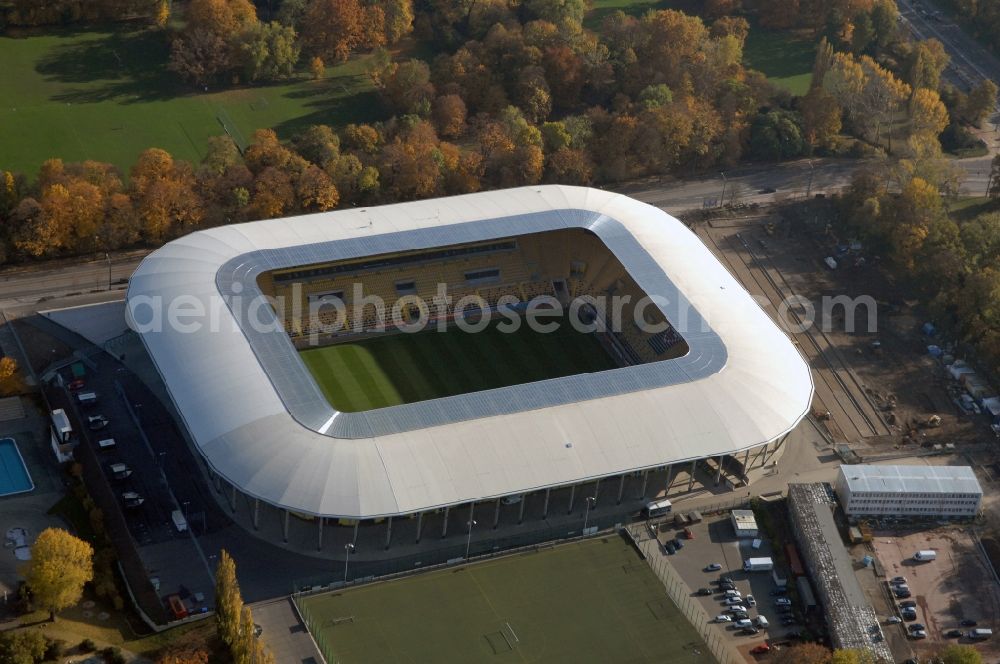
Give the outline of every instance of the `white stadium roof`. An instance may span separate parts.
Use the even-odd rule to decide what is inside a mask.
[[[146,257],[131,279],[128,294],[128,318],[140,335],[197,447],[215,472],[250,496],[301,513],[348,518],[368,518],[404,514],[605,477],[705,457],[739,452],[777,439],[795,427],[808,411],[813,393],[811,371],[791,342],[692,232],[663,211],[616,193],[566,186],[540,186],[227,226],[185,235]],[[325,401],[283,331],[263,335],[238,325],[250,298],[233,297],[255,290],[257,274],[275,268],[576,227],[595,232],[648,294],[664,295],[670,302],[660,307],[692,349],[682,358],[357,413],[338,413]],[[212,310],[217,323],[186,331],[157,327],[149,312],[172,305],[176,311]]]

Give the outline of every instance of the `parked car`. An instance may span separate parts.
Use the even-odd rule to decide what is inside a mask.
[[[685,527],[683,531],[684,535],[687,539],[691,540],[695,539],[695,536],[689,527]]]
[[[141,506],[146,501],[143,497],[137,493],[132,491],[127,491],[122,494],[123,503],[126,508],[136,508]]]
[[[668,541],[664,544],[664,548],[668,555],[674,555],[676,552],[676,548],[672,541]]]
[[[95,415],[91,416],[88,416],[88,428],[93,431],[101,430],[108,425],[108,420],[102,415]]]
[[[738,605],[732,605],[726,608],[732,613],[747,613],[746,607],[736,604]]]
[[[76,391],[82,389],[85,385],[84,379],[76,379],[69,382],[67,386],[70,391]]]
[[[908,598],[912,596],[911,592],[908,590],[898,590],[898,588],[895,592],[896,599],[901,599]]]
[[[785,626],[789,626],[797,623],[796,619],[792,617],[786,617],[781,619],[781,624]]]
[[[771,648],[767,643],[763,643],[753,648],[749,651],[751,655],[764,654],[769,652]]]
[[[705,567],[704,572],[710,572],[717,571],[721,570],[721,565],[718,563],[711,563]]]
[[[728,605],[733,606],[742,604],[743,601],[741,597],[730,596],[730,597],[725,598],[724,602]]]
[[[926,626],[920,623],[913,623],[908,626],[909,631],[917,631],[926,630]]]
[[[683,541],[679,538],[678,538],[673,541],[675,545],[678,550],[683,548],[684,546]]]
[[[905,608],[915,608],[917,603],[913,600],[907,600],[899,603],[899,606]]]
[[[905,584],[907,583],[907,579],[905,577],[901,576],[895,576],[891,581],[892,584]]]
[[[782,596],[787,594],[787,588],[778,588],[771,590],[769,594],[772,596]]]
[[[725,614],[721,614],[715,617],[714,621],[718,623],[728,623],[732,622],[732,618],[728,615]]]
[[[695,593],[699,596],[709,596],[713,594],[712,590],[708,588],[701,588]]]
[[[898,624],[902,622],[901,618],[897,616],[890,616],[886,621],[887,624]]]
[[[721,575],[719,580],[720,584],[723,584],[727,583],[731,584],[735,582],[734,581],[731,577],[723,575],[722,577]]]
[[[743,619],[741,620],[737,620],[734,624],[737,628],[741,628],[752,627],[752,622],[748,619]]]
[[[735,589],[735,584],[734,584],[730,582],[719,583],[719,588],[724,591],[727,590],[731,590]]]
[[[969,619],[968,619],[960,621],[960,625],[966,627],[973,627],[977,626],[977,621]]]
[[[725,594],[726,597],[741,597],[741,595],[740,591],[734,589],[732,590],[726,590],[724,594]]]
[[[963,634],[962,630],[958,629],[952,629],[945,632],[945,636],[949,638],[962,638]]]
[[[792,602],[788,598],[784,597],[779,597],[775,599],[775,605],[780,606],[791,606]]]
[[[922,639],[927,638],[927,634],[925,630],[910,631],[910,637],[914,639]]]
[[[734,619],[735,620],[749,619],[749,614],[746,612],[739,611],[741,612],[735,612],[732,614]]]
[[[742,628],[741,633],[745,635],[757,635],[759,632],[758,628],[754,627],[752,626]]]
[[[793,608],[790,606],[780,606],[776,607],[776,611],[780,614],[788,615],[793,613]]]
[[[753,595],[752,594],[748,594],[745,598],[749,607],[755,607],[757,603]]]

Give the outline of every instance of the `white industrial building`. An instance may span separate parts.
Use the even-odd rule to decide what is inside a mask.
[[[965,466],[881,465],[845,465],[840,468],[836,489],[841,505],[849,517],[880,516],[945,518],[967,518],[977,515],[982,499],[982,489],[971,467]]]
[[[754,538],[758,536],[758,528],[754,514],[751,510],[731,510],[731,521],[737,538]]]

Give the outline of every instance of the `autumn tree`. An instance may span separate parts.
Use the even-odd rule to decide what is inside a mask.
[[[220,553],[219,560],[215,573],[216,623],[219,637],[229,648],[237,642],[242,618],[243,602],[236,574],[235,562],[224,548]]]
[[[526,0],[525,5],[529,12],[536,17],[554,24],[569,22],[581,24],[587,9],[587,0]]]
[[[969,92],[961,109],[962,119],[969,124],[978,126],[985,121],[996,107],[997,101],[998,86],[992,80],[984,79],[974,87]]]
[[[941,664],[982,664],[982,657],[978,650],[972,646],[953,644],[943,649],[937,656]]]
[[[938,40],[931,38],[914,44],[903,66],[907,82],[914,88],[927,88],[936,91],[940,84],[942,74],[947,66],[950,59],[942,44]]]
[[[462,135],[466,128],[467,109],[465,104],[458,94],[449,94],[437,97],[432,104],[432,119],[439,134],[447,138],[455,138]]]
[[[322,58],[318,56],[313,56],[310,61],[310,72],[314,80],[321,80],[325,75],[325,64]]]
[[[810,642],[806,642],[778,650],[771,655],[771,660],[773,664],[829,664],[832,654],[830,650],[817,643]]]
[[[306,160],[320,167],[325,167],[330,162],[338,158],[340,154],[340,140],[337,134],[327,125],[313,125],[292,137],[291,147]]]
[[[142,234],[151,241],[160,242],[176,233],[194,230],[204,217],[203,202],[196,192],[194,175],[189,163],[174,160],[170,154],[158,148],[152,148],[142,152],[131,170],[131,191],[137,217],[142,221]]]
[[[4,664],[33,664],[45,660],[45,656],[48,649],[48,644],[45,636],[37,630],[31,629],[21,629],[23,630],[10,631],[0,634],[0,661]]]
[[[434,86],[431,82],[430,68],[424,61],[416,59],[411,59],[400,63],[391,63],[386,71],[377,76],[380,95],[393,113],[400,114],[412,113],[425,116],[431,111],[430,102],[434,95]]]
[[[185,645],[178,646],[169,648],[157,657],[154,664],[209,664],[209,653],[203,648]]]
[[[390,45],[396,44],[400,39],[409,34],[413,30],[414,12],[412,0],[383,0],[379,3],[384,13],[385,42]]]
[[[231,647],[232,659],[235,664],[274,664],[274,657],[266,647],[263,641],[257,634],[252,612],[250,606],[243,606],[241,611],[239,625],[235,639]]]
[[[188,7],[184,32],[172,43],[169,68],[192,83],[201,86],[210,84],[225,72],[233,70],[239,66],[239,49],[236,45],[245,38],[245,33],[254,29],[258,23],[255,7],[250,0],[192,0]]]
[[[842,126],[842,110],[834,98],[821,87],[813,87],[801,100],[800,107],[803,123],[804,137],[811,146],[827,148],[831,147]]]
[[[936,138],[945,128],[949,122],[948,113],[937,92],[926,88],[917,88],[909,100],[909,112],[912,133],[925,133]]]
[[[50,619],[54,621],[57,612],[75,605],[81,599],[84,585],[93,578],[93,550],[90,544],[59,528],[47,528],[40,533],[31,548],[31,558],[24,570],[26,582],[31,591],[35,603],[50,612]]]
[[[302,21],[302,38],[307,51],[328,61],[339,62],[345,61],[351,52],[358,49],[379,47],[385,43],[385,14],[378,4],[364,5],[358,0],[311,0],[306,8]]]
[[[545,162],[544,180],[549,183],[579,185],[584,186],[592,184],[594,168],[589,157],[586,152],[567,147],[563,147],[547,155]]]
[[[24,391],[25,385],[16,360],[8,356],[0,358],[0,396],[8,396],[19,394]]]
[[[987,196],[992,199],[1000,198],[1000,155],[997,155],[992,159],[987,190]]]

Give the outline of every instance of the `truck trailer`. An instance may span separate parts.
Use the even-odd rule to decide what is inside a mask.
[[[914,560],[920,562],[932,561],[936,559],[937,555],[935,550],[922,550],[917,552],[913,557]]]
[[[761,571],[772,571],[774,566],[771,557],[758,557],[756,558],[749,558],[744,563],[744,571],[748,572]]]

